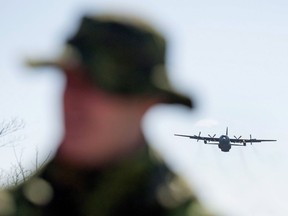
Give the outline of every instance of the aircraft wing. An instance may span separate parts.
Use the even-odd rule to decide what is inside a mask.
[[[251,139],[238,139],[230,138],[230,142],[237,143],[253,143],[268,142],[273,142],[278,140],[263,139],[253,139],[255,138]]]
[[[219,142],[219,138],[214,137],[210,136],[212,137],[205,137],[194,135],[185,135],[179,134],[175,134],[173,135],[178,136],[187,137],[191,139],[196,139],[197,141],[202,140],[209,142],[213,141],[215,142]]]

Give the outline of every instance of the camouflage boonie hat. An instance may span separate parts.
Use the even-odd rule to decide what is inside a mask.
[[[144,94],[159,94],[165,97],[167,103],[177,103],[185,105],[189,107],[193,107],[192,101],[187,97],[175,91],[169,82],[166,71],[165,64],[166,43],[164,38],[155,30],[146,24],[133,18],[127,18],[111,16],[97,16],[93,17],[85,16],[82,19],[79,29],[74,36],[67,40],[67,46],[63,56],[55,61],[46,61],[30,62],[30,64],[36,66],[51,65],[59,67],[63,69],[77,65],[81,65],[87,72],[91,80],[98,86],[107,91],[119,94],[131,95]]]

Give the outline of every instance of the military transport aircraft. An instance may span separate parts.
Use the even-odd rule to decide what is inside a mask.
[[[204,137],[200,136],[201,134],[201,132],[199,132],[199,135],[191,135],[173,134],[176,136],[188,137],[191,139],[195,139],[198,140],[196,141],[203,140],[205,145],[206,144],[218,145],[219,148],[224,152],[229,152],[229,151],[231,148],[231,146],[246,146],[246,143],[250,142],[252,144],[252,143],[269,142],[276,141],[278,140],[274,140],[256,139],[252,138],[251,134],[250,137],[250,139],[241,139],[242,136],[239,136],[238,139],[235,135],[234,138],[229,138],[228,133],[228,126],[226,129],[226,135],[221,135],[219,138],[215,137],[216,135],[215,133],[213,136],[209,135],[207,136],[209,137]]]

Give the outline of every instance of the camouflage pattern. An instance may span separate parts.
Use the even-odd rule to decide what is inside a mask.
[[[210,215],[200,204],[187,187],[183,180],[175,175],[147,149],[145,149],[115,165],[107,167],[104,169],[89,171],[81,171],[62,166],[55,161],[50,162],[46,168],[39,174],[29,180],[18,187],[10,190],[9,192],[5,191],[7,201],[5,206],[0,204],[0,215],[13,216],[56,216],[60,215],[79,216],[115,216],[119,215],[134,216],[162,215],[169,216],[206,216]]]
[[[165,64],[166,42],[163,36],[149,25],[135,18],[128,18],[117,16],[85,16],[82,20],[79,29],[74,36],[68,39],[66,48],[61,56],[53,60],[28,60],[29,66],[54,66],[59,67],[64,70],[68,68],[78,68],[89,75],[92,82],[105,90],[116,94],[129,95],[160,95],[165,98],[164,102],[182,104],[192,108],[193,106],[191,99],[177,92],[172,86],[168,78]]]

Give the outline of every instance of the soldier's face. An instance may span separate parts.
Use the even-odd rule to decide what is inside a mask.
[[[81,73],[72,72],[66,73],[67,79],[66,88],[64,92],[64,112],[65,134],[63,142],[59,149],[58,155],[68,162],[78,166],[99,166],[122,157],[140,147],[142,143],[141,124],[141,119],[146,110],[151,106],[159,101],[159,99],[147,98],[131,98],[110,94],[92,85],[87,78],[81,75]]]

